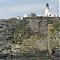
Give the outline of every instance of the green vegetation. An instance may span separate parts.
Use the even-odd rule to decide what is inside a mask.
[[[37,47],[37,43],[40,39],[40,37],[39,37],[35,35],[36,36],[30,36],[32,37],[28,39],[23,41],[21,45],[22,45],[23,50],[21,51],[29,52],[30,51],[35,52],[33,51],[40,49]]]
[[[41,51],[39,50],[44,51],[46,49],[47,51],[47,48],[44,47],[48,47],[43,45],[43,42],[46,42],[45,44],[48,45],[46,44],[47,42],[46,43],[47,39],[47,35],[48,33],[47,32],[47,28],[48,24],[52,24],[52,27],[54,28],[50,29],[51,35],[50,37],[53,43],[52,42],[52,46],[56,47],[57,46],[59,45],[60,35],[59,36],[60,32],[60,22],[56,21],[58,22],[54,21],[54,19],[53,18],[49,20],[49,18],[46,18],[46,19],[42,17],[43,18],[39,18],[35,19],[33,17],[33,20],[31,16],[31,20],[30,18],[26,19],[20,20],[22,19],[12,18],[8,20],[3,20],[1,24],[3,27],[6,27],[1,29],[0,27],[0,33],[1,37],[0,35],[0,41],[6,41],[7,43],[6,44],[7,46],[9,42],[11,44],[7,47],[8,49],[10,45],[10,50],[12,50],[11,46],[16,47],[14,49],[17,47],[15,45],[21,46],[20,47],[19,49],[20,53],[26,54],[24,53],[28,53],[33,54],[37,52],[35,51]],[[35,31],[33,30],[36,29]],[[42,44],[43,46],[41,46]],[[30,19],[30,22],[29,20]],[[31,29],[32,28],[34,29]]]
[[[60,42],[59,44],[60,38],[60,22],[56,21],[58,22],[53,23],[51,29],[50,30],[50,34],[51,32],[50,36],[52,43],[52,45],[54,48],[59,47]]]

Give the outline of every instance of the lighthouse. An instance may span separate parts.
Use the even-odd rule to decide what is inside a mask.
[[[47,2],[45,9],[45,16],[48,16],[49,14],[49,4]]]

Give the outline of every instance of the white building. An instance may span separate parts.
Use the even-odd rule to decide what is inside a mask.
[[[45,10],[45,16],[48,16],[50,14],[49,11],[50,13],[49,8],[49,4],[47,2]]]
[[[51,13],[49,6],[49,4],[47,2],[45,9],[45,17],[58,17],[58,15],[56,14]]]

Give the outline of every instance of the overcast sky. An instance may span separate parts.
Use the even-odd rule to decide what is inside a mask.
[[[47,3],[49,3],[51,12],[55,14],[59,14],[60,15],[59,11],[60,9],[59,4],[60,6],[59,2],[60,0],[0,0],[0,18],[6,18],[18,16],[22,16],[27,13],[28,13],[28,14],[32,12],[37,14],[40,15],[44,15],[44,10],[46,2]]]

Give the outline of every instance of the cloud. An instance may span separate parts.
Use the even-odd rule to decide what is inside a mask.
[[[3,17],[15,16],[16,14],[16,16],[21,14],[21,15],[25,13],[29,13],[32,12],[36,13],[40,12],[39,13],[43,12],[43,6],[42,8],[40,4],[35,5],[37,4],[28,4],[30,5],[25,5],[21,6],[17,5],[7,7],[4,9],[5,8],[1,9],[0,10],[0,16]]]
[[[36,3],[34,2],[34,3],[27,3],[27,4],[25,3],[21,5],[21,4],[9,4],[9,5],[6,5],[1,8],[0,8],[0,16],[1,18],[13,17],[13,16],[20,16],[20,15],[24,15],[25,13],[31,13],[32,11],[33,13],[39,14],[41,15],[44,14],[45,3],[43,2],[43,4],[38,2]],[[50,6],[53,12],[54,11],[55,14],[59,10],[57,9],[58,7],[57,6],[58,3],[57,4],[55,3],[55,4],[51,4],[51,1],[50,1]],[[29,0],[29,2],[31,1],[34,1],[34,0]],[[35,0],[36,2],[37,0]],[[28,0],[25,0],[28,1]],[[3,0],[2,0],[3,1]],[[54,0],[55,1],[55,0]],[[14,3],[14,2],[13,2]],[[55,10],[55,11],[54,10]]]
[[[0,2],[3,2],[5,0],[0,0]]]
[[[1,9],[0,10],[0,17],[6,18],[4,17],[8,18],[7,17],[15,16],[22,15],[26,13],[31,13],[32,12],[37,14],[41,14],[41,16],[44,12],[45,4],[41,5],[42,4],[28,4],[30,5],[25,5],[21,6],[19,5],[9,6],[4,9],[5,8]],[[54,4],[53,7],[51,4],[51,8],[54,8]]]
[[[59,1],[59,17],[60,15],[60,0]]]

